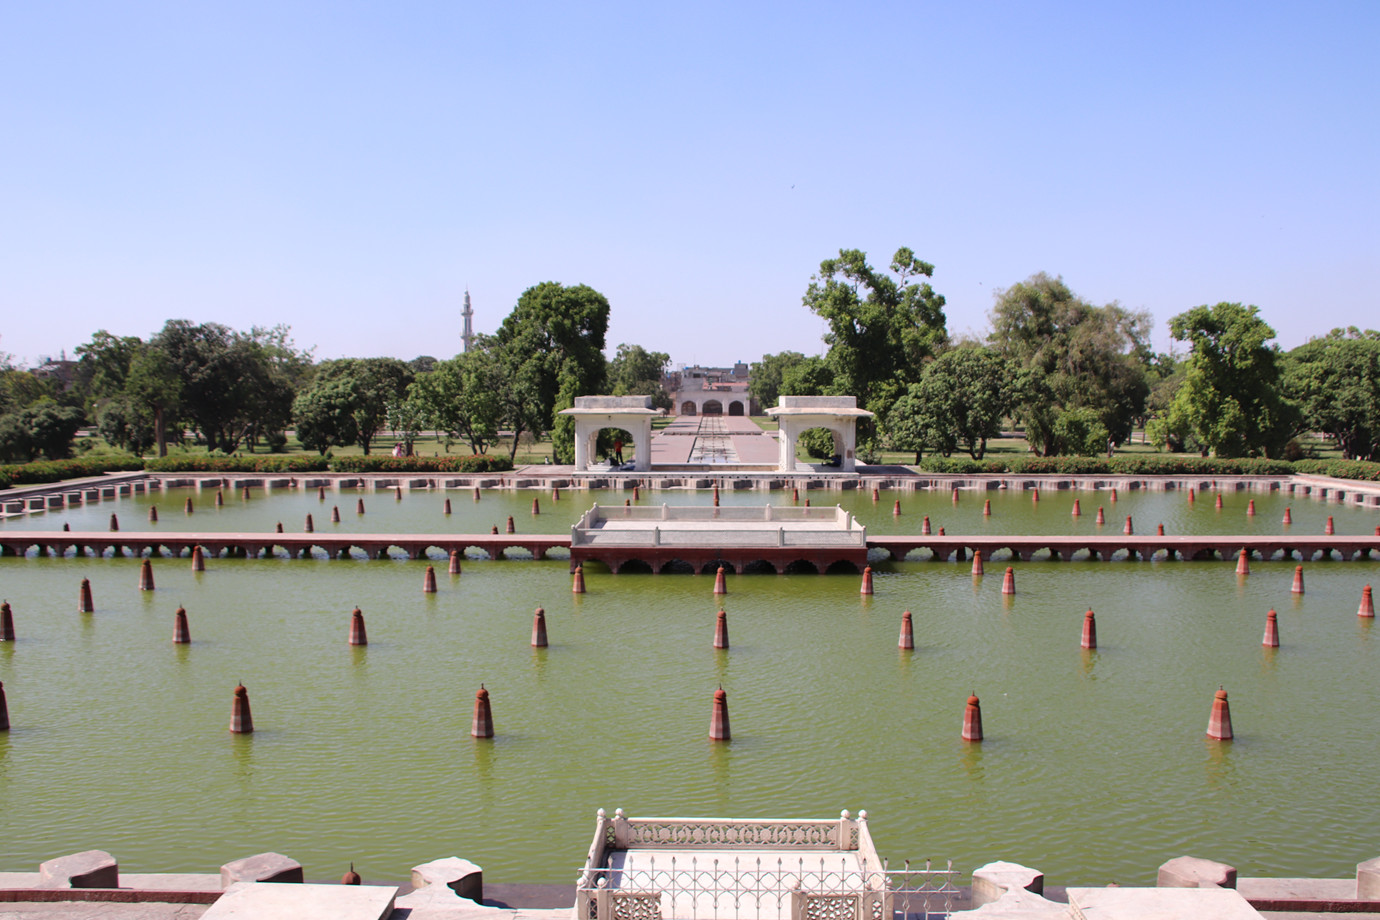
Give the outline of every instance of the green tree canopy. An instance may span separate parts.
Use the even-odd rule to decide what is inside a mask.
[[[781,389],[783,376],[789,369],[805,360],[805,356],[799,352],[785,351],[779,353],[763,355],[762,361],[752,363],[748,388],[751,396],[763,410],[777,405]]]
[[[668,410],[672,408],[672,401],[663,384],[664,375],[670,363],[670,356],[665,353],[648,351],[639,345],[619,344],[615,356],[608,364],[608,385],[611,396],[647,395],[652,397],[654,406]]]
[[[1034,449],[1047,455],[1059,449],[1055,429],[1059,413],[1074,408],[1092,409],[1114,440],[1127,440],[1136,419],[1143,415],[1149,387],[1145,370],[1151,356],[1147,345],[1150,323],[1148,313],[1127,311],[1114,303],[1099,308],[1076,296],[1062,280],[1041,272],[1007,289],[994,292],[995,304],[990,314],[993,330],[988,340],[996,350],[1030,372],[1034,385],[1028,388],[1016,413],[1027,426],[1027,437]]]
[[[355,441],[368,456],[373,439],[388,425],[389,409],[403,403],[414,377],[411,367],[397,358],[349,358],[323,362],[310,386],[299,395],[292,405],[297,421],[299,438],[305,446],[324,452],[327,447]],[[310,441],[302,440],[304,428]]]
[[[1270,343],[1276,332],[1259,317],[1257,307],[1225,302],[1211,306],[1201,305],[1171,318],[1170,331],[1174,339],[1190,343],[1191,351],[1185,361],[1185,379],[1176,393],[1170,409],[1169,427],[1189,431],[1196,437],[1205,456],[1209,450],[1222,458],[1259,454],[1269,457],[1281,457],[1285,445],[1296,431],[1297,411],[1285,401],[1282,390],[1279,349]]]
[[[1333,437],[1346,459],[1380,460],[1380,331],[1351,329],[1333,329],[1325,336],[1312,339],[1288,353],[1283,364],[1284,383],[1287,394],[1298,403],[1305,426]]]
[[[918,380],[923,362],[947,342],[943,297],[934,291],[927,279],[933,275],[934,266],[915,257],[912,250],[902,247],[893,255],[889,274],[872,268],[861,250],[840,250],[838,257],[824,260],[802,299],[810,310],[825,320],[828,330],[823,339],[829,347],[826,360],[834,376],[829,393],[857,396],[858,404],[881,415],[904,390],[907,382]]]
[[[992,350],[979,346],[963,346],[946,352],[927,365],[919,382],[910,386],[906,394],[896,401],[884,418],[884,430],[890,443],[901,449],[919,451],[926,447],[948,455],[961,445],[973,459],[983,459],[988,439],[999,436],[1002,421],[1011,411],[1018,393],[1020,373],[1014,363]]]

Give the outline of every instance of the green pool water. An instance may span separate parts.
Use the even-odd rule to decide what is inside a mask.
[[[0,644],[0,671],[14,728],[0,739],[0,869],[25,870],[52,856],[96,847],[115,853],[125,871],[209,871],[236,857],[273,849],[303,861],[311,878],[337,877],[352,859],[367,878],[403,878],[412,865],[448,854],[474,859],[494,881],[573,882],[600,806],[645,815],[824,817],[867,808],[880,851],[892,859],[953,858],[963,871],[998,858],[1040,867],[1055,884],[1149,883],[1160,862],[1187,853],[1232,862],[1245,874],[1345,876],[1380,851],[1373,769],[1380,751],[1380,639],[1356,613],[1362,586],[1378,579],[1377,561],[1307,563],[1307,594],[1289,594],[1294,561],[1257,562],[1243,581],[1230,562],[1016,562],[1018,595],[1002,598],[999,572],[975,583],[965,562],[876,562],[876,595],[861,598],[856,575],[729,575],[730,651],[710,648],[718,602],[709,576],[586,573],[589,594],[572,596],[567,561],[466,559],[462,576],[440,575],[437,595],[420,592],[426,560],[213,559],[197,574],[185,559],[155,559],[157,591],[139,593],[134,558],[0,558],[0,594],[13,605],[18,642]],[[564,532],[592,500],[621,505],[626,493],[487,492],[477,504],[467,492],[364,493],[366,516],[355,515],[356,492],[227,496],[220,510],[208,489],[141,496],[5,521],[0,529],[105,529],[113,511],[125,530],[300,530],[307,512],[325,532],[486,532],[513,515],[519,531]],[[1231,493],[1218,513],[1208,493],[1190,506],[1182,493],[1042,493],[991,493],[901,494],[902,516],[891,514],[895,494],[809,492],[813,505],[843,504],[875,532],[918,532],[923,515],[952,532],[1073,533],[1091,529],[1098,504],[1117,533],[1129,513],[1142,531],[1164,522],[1169,533],[1280,532],[1286,504],[1296,533],[1319,533],[1330,514],[1339,533],[1373,533],[1376,512],[1275,495]],[[1223,745],[1203,736],[1217,686],[1229,690],[1237,738]],[[498,738],[479,742],[468,736],[474,694],[481,682],[491,691]],[[232,687],[248,686],[258,730],[252,737],[227,733]],[[724,746],[706,740],[713,692],[727,689],[735,739]],[[968,746],[958,737],[968,693],[981,697],[987,740]],[[724,504],[790,503],[790,492],[722,492]],[[709,492],[643,492],[643,503],[708,504]],[[347,646],[350,609],[364,609],[372,645]],[[1081,651],[1078,633],[1087,608],[1097,611],[1100,649]],[[528,647],[534,607],[546,608],[551,648]],[[172,646],[173,611],[187,607],[194,643]],[[901,611],[914,613],[917,650],[896,649]],[[1282,648],[1261,648],[1266,612],[1278,610]],[[77,584],[91,579],[97,612],[77,614]]]

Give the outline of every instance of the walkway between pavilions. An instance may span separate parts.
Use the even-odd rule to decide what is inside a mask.
[[[712,416],[677,416],[664,429],[654,432],[651,445],[651,461],[653,465],[715,464],[721,463],[763,465],[775,465],[779,449],[774,433],[764,430],[749,418],[740,416]]]

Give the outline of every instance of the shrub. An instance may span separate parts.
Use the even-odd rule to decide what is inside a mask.
[[[299,473],[324,471],[328,469],[327,460],[317,457],[287,456],[235,456],[179,455],[147,461],[144,468],[151,472],[176,472]]]
[[[482,454],[481,455],[428,457],[355,456],[335,458],[330,465],[333,470],[339,472],[429,473],[446,472],[474,473],[501,472],[513,469],[512,461],[508,457]]]
[[[142,469],[145,463],[139,458],[131,456],[124,457],[104,455],[98,457],[51,461],[36,461],[28,463],[0,466],[0,488],[8,488],[12,486],[38,484],[80,478],[98,476],[107,471],[125,471]]]
[[[1294,473],[1320,475],[1363,481],[1380,481],[1380,463],[1367,461],[1304,459],[1292,464]]]

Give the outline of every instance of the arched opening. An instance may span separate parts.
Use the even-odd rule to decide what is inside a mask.
[[[859,571],[855,563],[847,560],[836,560],[827,567],[826,574],[857,574]]]
[[[683,560],[677,559],[673,559],[664,563],[660,568],[660,572],[664,574],[695,574],[695,569],[691,564]]]
[[[804,559],[793,561],[786,566],[786,574],[818,574],[818,570],[814,563]]]
[[[842,458],[844,441],[842,432],[821,426],[804,430],[797,439],[797,457],[813,463],[822,463],[826,465],[840,465]]]
[[[744,574],[777,574],[777,569],[774,564],[766,560],[756,560],[744,566]]]
[[[653,574],[653,568],[647,561],[639,559],[632,559],[620,564],[618,571],[619,574]]]
[[[707,416],[710,415],[723,415],[723,406],[720,401],[711,399],[704,402],[702,409],[702,414]]]
[[[736,400],[729,403],[727,415],[732,416],[742,416],[745,414],[743,402]]]
[[[695,403],[688,400],[681,404],[680,414],[686,416],[697,416],[697,409]]]
[[[594,463],[608,463],[612,468],[631,463],[634,451],[634,439],[630,432],[620,428],[609,427],[600,429],[590,434],[590,443],[589,455]]]

